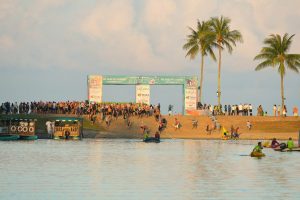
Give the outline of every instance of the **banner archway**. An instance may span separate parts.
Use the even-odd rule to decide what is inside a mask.
[[[197,90],[198,82],[196,76],[127,76],[105,75],[106,76],[98,75],[89,75],[87,80],[88,88],[88,101],[93,102],[102,103],[102,85],[136,85],[136,103],[141,103],[150,104],[150,85],[182,85],[183,91],[183,113],[188,114],[192,113],[196,110],[197,104]]]

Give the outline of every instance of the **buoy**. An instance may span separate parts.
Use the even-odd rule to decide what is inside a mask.
[[[32,133],[34,132],[34,127],[29,127],[29,132]]]
[[[14,132],[17,130],[16,126],[11,126],[11,131]]]
[[[22,129],[23,132],[28,132],[28,127],[26,126],[25,125]]]

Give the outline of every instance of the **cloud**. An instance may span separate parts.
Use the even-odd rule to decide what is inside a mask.
[[[156,57],[153,53],[151,44],[148,39],[147,35],[138,29],[135,25],[137,16],[133,9],[132,1],[113,1],[109,3],[99,3],[86,18],[82,20],[81,27],[83,34],[90,38],[90,42],[99,42],[98,56],[106,60],[107,64],[118,67],[119,68],[143,71],[160,70],[164,62],[160,57]]]
[[[189,34],[188,26],[195,27],[197,19],[207,21],[210,17],[223,15],[232,19],[231,28],[240,30],[244,37],[244,44],[238,44],[231,56],[224,52],[223,61],[226,70],[234,70],[244,71],[249,70],[249,66],[254,65],[253,58],[262,46],[263,39],[271,33],[297,33],[292,48],[293,52],[299,51],[300,40],[298,34],[298,29],[300,25],[298,9],[300,2],[293,0],[285,2],[278,0],[255,1],[249,0],[229,0],[223,1],[213,0],[209,1],[201,0],[166,0],[162,1],[154,0],[141,2],[137,0],[106,0],[94,2],[76,2],[69,0],[31,0],[21,3],[17,0],[1,1],[0,9],[0,57],[7,61],[15,67],[52,68],[54,66],[66,68],[87,69],[86,66],[98,66],[107,69],[115,69],[151,72],[179,73],[187,68],[191,74],[198,72],[199,58],[193,61],[185,58],[185,52],[182,48],[187,34]],[[280,14],[273,14],[280,9]],[[6,49],[10,48],[14,55]],[[208,66],[212,62],[207,59]]]
[[[0,36],[0,48],[5,49],[11,49],[15,47],[15,42],[12,37],[11,37],[7,35],[4,35]]]
[[[143,19],[144,23],[149,27],[147,28],[156,28],[163,29],[167,27],[168,26],[172,26],[174,22],[175,15],[177,14],[177,6],[174,0],[162,0],[164,1],[158,0],[152,0],[150,1],[146,1],[144,5],[143,15]]]

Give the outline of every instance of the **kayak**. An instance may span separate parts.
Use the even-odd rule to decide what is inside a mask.
[[[38,136],[37,135],[33,135],[31,136],[20,136],[19,140],[37,140],[38,138]]]
[[[283,149],[278,148],[274,149],[275,151],[286,152],[299,151],[300,151],[300,147],[296,147],[291,149],[287,148]]]
[[[250,156],[253,157],[263,157],[266,155],[264,153],[256,152],[251,152]]]
[[[153,137],[149,137],[149,138],[143,140],[143,142],[150,143],[159,143],[160,141],[161,140]]]
[[[19,139],[19,135],[0,135],[0,141],[4,141],[17,140]]]

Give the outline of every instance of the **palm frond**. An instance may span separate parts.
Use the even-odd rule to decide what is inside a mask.
[[[281,75],[285,75],[286,71],[286,69],[289,69],[297,73],[300,71],[300,54],[288,54],[288,52],[291,46],[294,35],[289,36],[289,34],[285,33],[282,38],[279,34],[272,34],[267,37],[263,42],[266,46],[262,47],[262,48],[259,54],[254,57],[254,60],[263,60],[263,62],[258,65],[255,69],[255,70],[259,70],[264,68],[268,66],[272,63],[273,66],[279,66],[278,71]]]
[[[297,73],[299,73],[300,67],[299,63],[300,65],[300,63],[294,62],[289,61],[291,60],[286,60],[286,64],[287,68]]]
[[[266,60],[264,61],[258,65],[256,66],[255,71],[258,71],[265,68],[270,67],[274,67],[274,65],[272,61],[270,60]]]

